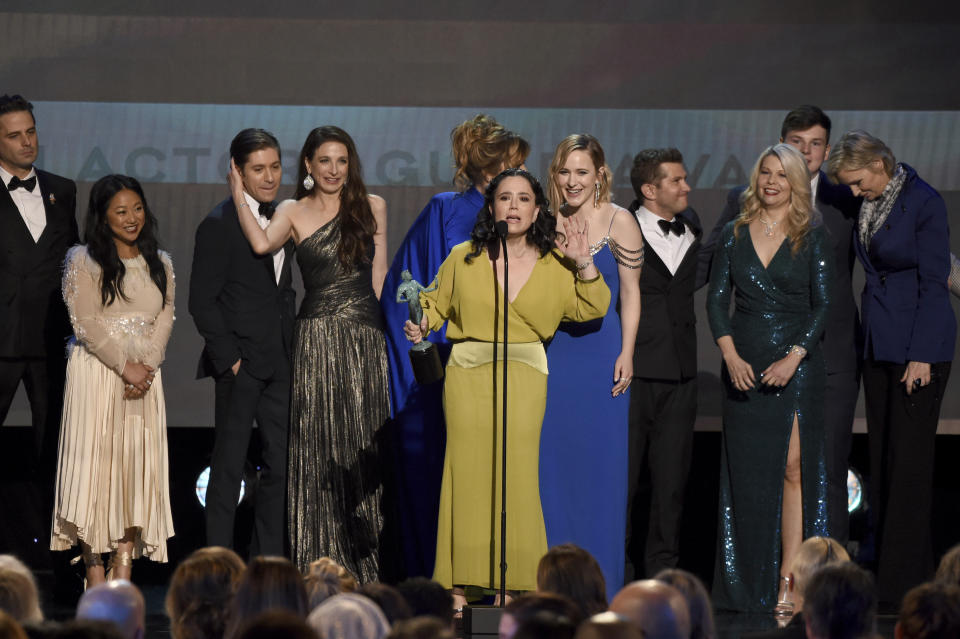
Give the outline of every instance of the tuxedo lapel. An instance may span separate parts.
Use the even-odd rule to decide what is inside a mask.
[[[45,223],[45,227],[37,241],[37,245],[48,245],[56,239],[61,234],[67,232],[61,207],[61,203],[58,203],[56,196],[50,189],[50,185],[44,180],[42,175],[38,172],[38,188],[40,188],[46,218]]]
[[[15,243],[21,246],[28,246],[36,244],[20,212],[7,189],[5,188],[0,188],[0,216],[2,215],[3,225],[11,235],[2,239],[6,243]],[[0,182],[0,187],[4,185]]]
[[[699,235],[695,233],[695,238],[688,248],[681,262],[678,266],[677,271],[678,273],[684,268],[688,261],[697,259],[700,245]]]
[[[647,240],[641,229],[641,235],[643,236],[644,248],[644,265],[651,267],[667,279],[672,278],[672,275],[662,259],[647,241]]]

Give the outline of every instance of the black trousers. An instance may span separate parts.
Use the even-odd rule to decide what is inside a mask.
[[[271,555],[284,556],[286,478],[290,383],[288,377],[268,380],[260,380],[248,375],[242,364],[236,377],[230,370],[215,380],[215,439],[206,499],[206,520],[207,544],[234,548],[234,524],[242,476],[255,419],[258,426],[263,463],[254,495],[254,535],[250,555]]]
[[[908,396],[900,380],[906,365],[871,360],[864,362],[863,373],[870,459],[871,503],[874,519],[878,557],[878,598],[883,603],[898,605],[906,591],[931,577],[934,569],[931,534],[931,523],[935,440],[941,403],[951,367],[950,361],[931,364],[932,382]]]
[[[852,430],[859,390],[859,371],[855,369],[848,371],[841,371],[827,374],[825,388],[825,403],[824,408],[828,509],[830,536],[845,546],[849,537],[849,522],[847,477],[852,440]]]
[[[697,407],[697,382],[695,378],[679,382],[634,377],[630,389],[629,424],[629,456],[625,578],[627,582],[640,577],[636,569],[641,563],[646,577],[653,577],[659,570],[677,567],[679,556],[679,534],[684,494],[689,473],[694,425]],[[647,534],[634,534],[645,528]]]
[[[19,384],[23,381],[30,406],[35,454],[39,463],[38,470],[52,485],[56,464],[66,364],[63,348],[54,357],[18,358],[0,358],[0,425],[5,421]]]

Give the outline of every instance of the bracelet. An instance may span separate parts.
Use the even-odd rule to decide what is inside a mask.
[[[591,259],[581,264],[577,264],[575,269],[579,272],[580,272],[586,269],[590,266],[594,264],[593,260]]]
[[[799,355],[801,359],[805,358],[807,354],[807,350],[803,347],[799,345],[793,345],[787,355],[794,354]]]
[[[236,208],[239,210],[243,208],[244,206],[249,207],[249,205],[247,202],[243,202]]]

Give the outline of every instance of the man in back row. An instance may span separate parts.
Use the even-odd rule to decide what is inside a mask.
[[[0,99],[0,201],[0,425],[4,421],[22,379],[31,409],[37,474],[42,492],[41,505],[43,525],[34,533],[49,532],[53,503],[58,439],[66,364],[65,342],[72,333],[61,292],[62,266],[67,250],[79,241],[76,217],[76,187],[73,181],[38,169],[34,166],[39,150],[37,130],[32,104],[19,95],[2,95]],[[10,513],[10,519],[23,515]]]
[[[859,320],[852,288],[852,270],[856,259],[853,248],[853,233],[861,200],[853,196],[848,187],[832,183],[821,169],[829,154],[830,119],[818,106],[802,105],[787,113],[781,128],[780,141],[795,147],[804,155],[811,178],[811,191],[816,209],[827,231],[835,265],[833,283],[825,328],[823,350],[827,375],[825,393],[826,470],[828,485],[828,528],[831,536],[846,545],[849,532],[847,485],[848,458],[851,445],[852,427],[859,390],[859,372],[856,342]],[[740,197],[746,186],[735,187],[729,192],[725,209],[701,251],[702,257],[711,260],[722,228],[740,213]],[[709,280],[709,269],[705,269],[698,286]]]

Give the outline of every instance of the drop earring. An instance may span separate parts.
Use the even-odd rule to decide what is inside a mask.
[[[594,207],[599,209],[600,191],[600,186],[599,182],[595,182],[595,188]]]
[[[305,190],[309,191],[315,186],[315,182],[312,176],[308,173],[303,180],[302,184]]]

